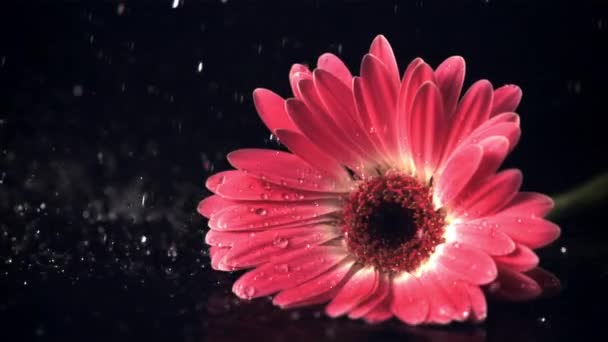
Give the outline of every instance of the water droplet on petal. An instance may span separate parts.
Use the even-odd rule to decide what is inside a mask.
[[[268,212],[267,211],[266,209],[262,208],[257,208],[256,210],[255,208],[255,213],[258,215],[262,216],[266,216]]]
[[[289,271],[289,265],[287,264],[278,264],[274,266],[274,269],[279,272],[284,273],[290,272]]]
[[[280,236],[276,236],[273,240],[272,244],[276,247],[281,248],[285,248],[288,246],[289,242],[289,240],[285,238]]]

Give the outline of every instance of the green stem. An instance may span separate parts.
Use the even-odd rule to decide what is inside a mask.
[[[555,202],[555,206],[549,214],[549,218],[553,220],[563,218],[590,206],[596,205],[600,202],[606,200],[608,197],[608,172],[599,175],[572,189],[563,193],[553,196]]]

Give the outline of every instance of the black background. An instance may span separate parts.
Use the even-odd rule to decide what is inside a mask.
[[[506,164],[524,170],[524,189],[556,194],[608,169],[608,155],[605,151],[606,79],[607,6],[605,2],[567,1],[315,1],[273,2],[184,0],[173,10],[171,0],[155,1],[12,1],[1,4],[0,12],[0,340],[85,340],[147,340],[198,341],[248,340],[287,341],[311,340],[518,341],[598,339],[605,317],[608,274],[604,211],[600,204],[559,220],[563,237],[541,252],[543,266],[560,276],[565,290],[557,297],[519,304],[490,303],[489,321],[481,325],[457,325],[444,328],[408,328],[394,321],[375,326],[345,319],[327,319],[319,308],[282,312],[263,298],[250,303],[238,301],[229,291],[235,275],[211,270],[203,241],[206,222],[194,212],[198,200],[208,194],[202,185],[208,174],[228,168],[224,154],[239,147],[278,147],[254,112],[250,92],[256,87],[268,87],[287,97],[289,66],[298,61],[313,66],[319,54],[329,51],[341,56],[354,73],[374,36],[381,33],[391,41],[401,68],[418,55],[434,66],[455,53],[467,59],[467,84],[486,77],[496,86],[512,82],[522,87],[525,96],[519,109],[524,136]]]

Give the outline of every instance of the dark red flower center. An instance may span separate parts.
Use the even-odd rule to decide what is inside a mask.
[[[350,195],[346,201],[342,226],[348,249],[365,265],[372,265],[384,271],[392,272],[407,271],[412,272],[431,256],[436,246],[444,241],[445,213],[441,210],[435,210],[432,199],[432,189],[414,178],[400,173],[387,173],[386,175],[373,178],[362,183]]]

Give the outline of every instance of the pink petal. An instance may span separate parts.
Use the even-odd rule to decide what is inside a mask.
[[[335,179],[323,171],[316,170],[300,158],[292,154],[280,151],[260,149],[241,149],[228,154],[227,158],[230,164],[243,172],[256,178],[286,187],[302,190],[329,192],[345,192],[349,190],[348,183],[343,180]]]
[[[312,79],[312,74],[307,66],[300,64],[294,64],[291,69],[289,75],[290,85],[295,98],[300,99],[302,98],[298,85],[299,81],[305,79]]]
[[[370,311],[363,317],[366,322],[372,324],[377,324],[386,321],[392,317],[392,313],[390,309],[390,305],[391,301],[390,294],[384,300],[384,301],[380,303]]]
[[[285,109],[285,100],[275,93],[267,89],[258,88],[253,91],[253,98],[256,109],[262,120],[272,133],[281,128],[284,129],[290,129],[298,132],[298,129],[289,117]]]
[[[508,254],[514,251],[516,247],[515,243],[511,239],[508,235],[488,224],[487,221],[482,220],[481,223],[477,222],[469,222],[457,223],[453,225],[454,239],[456,241],[469,246],[480,249],[490,255],[503,255]]]
[[[363,112],[366,112],[370,119],[371,126],[369,127],[381,140],[386,151],[392,156],[396,156],[398,150],[397,129],[394,123],[397,118],[396,113],[396,109],[398,90],[398,83],[395,83],[390,73],[380,60],[374,56],[369,54],[364,56],[361,66],[361,75],[362,95],[355,91],[355,96],[362,96],[363,100],[362,104],[365,108]]]
[[[523,177],[521,171],[514,169],[509,169],[501,172],[487,179],[485,182],[473,189],[471,193],[462,193],[452,206],[452,215],[459,216],[468,213],[468,219],[480,217],[496,213],[514,198],[517,194],[522,183]]]
[[[317,218],[330,213],[339,211],[343,208],[338,202],[318,201],[312,202],[303,202],[296,205],[291,203],[269,202],[254,203],[238,205],[229,207],[219,212],[211,217],[208,224],[210,228],[222,231],[237,231],[261,229],[266,229],[291,224],[304,223],[308,220]]]
[[[521,100],[522,96],[522,91],[518,86],[514,85],[506,85],[499,88],[494,91],[494,101],[491,112],[491,117],[505,112],[514,112],[519,104]]]
[[[448,203],[462,191],[476,172],[482,160],[483,150],[479,145],[469,145],[457,150],[446,163],[445,166],[436,179],[435,196],[442,204]]]
[[[480,80],[471,86],[469,90],[466,92],[458,106],[451,120],[451,125],[445,147],[445,152],[448,156],[458,144],[464,138],[476,128],[487,120],[488,120],[492,104],[493,94],[492,85],[486,80]]]
[[[387,146],[385,146],[384,137],[381,133],[381,130],[377,129],[375,121],[373,121],[375,112],[370,109],[366,99],[366,91],[363,80],[359,77],[354,77],[353,82],[353,94],[357,111],[358,121],[364,132],[367,132],[367,137],[374,147],[374,149],[369,151],[376,151],[380,159],[389,161],[394,157],[389,151]]]
[[[272,258],[293,251],[318,245],[341,236],[341,232],[334,226],[319,224],[297,228],[282,229],[249,233],[243,233],[249,238],[245,238],[235,241],[230,251],[224,258],[224,263],[229,266],[239,268],[254,266],[268,261]]]
[[[359,119],[353,95],[353,91],[331,74],[323,70],[315,70],[313,77],[314,83],[323,102],[338,126],[342,128],[344,132],[351,136],[353,143],[358,145],[362,151],[366,151],[372,156],[376,156],[380,152],[375,152],[375,147],[373,144]]]
[[[554,204],[553,200],[549,197],[540,193],[526,192],[519,192],[506,207],[501,210],[501,214],[506,215],[536,218],[541,218],[548,214],[551,209],[553,208]]]
[[[504,137],[494,136],[484,139],[477,144],[483,148],[483,154],[482,159],[477,170],[471,181],[463,191],[469,193],[481,183],[485,181],[489,177],[495,174],[507,155],[509,150],[509,141]]]
[[[453,273],[460,279],[467,281],[474,284],[485,284],[490,282],[495,279],[497,271],[496,266],[492,258],[479,249],[470,247],[459,243],[449,243],[441,245],[443,248],[441,255],[437,260],[437,263],[444,267],[448,271]]]
[[[390,281],[385,273],[380,273],[378,279],[378,285],[372,293],[368,298],[364,300],[355,308],[349,312],[348,317],[352,319],[357,319],[363,317],[379,304],[385,301],[385,300],[389,295],[391,291]]]
[[[231,248],[214,247],[210,247],[209,254],[209,255],[211,259],[211,267],[215,270],[224,271],[228,271],[221,262],[225,254],[227,254],[230,249]]]
[[[321,150],[303,135],[289,130],[277,130],[276,133],[281,143],[289,148],[289,150],[301,158],[306,162],[317,169],[326,171],[336,179],[348,179],[349,176],[341,165],[337,161]]]
[[[197,207],[197,211],[203,216],[207,218],[211,218],[214,214],[225,208],[236,204],[235,202],[224,199],[216,195],[212,195],[200,201]]]
[[[366,300],[374,291],[377,287],[379,282],[379,273],[369,266],[360,269],[353,275],[339,291],[335,297],[326,307],[325,311],[329,317],[336,317],[345,314],[362,302]]]
[[[486,319],[487,313],[487,306],[486,299],[484,294],[478,286],[474,285],[467,284],[465,287],[468,293],[471,304],[471,317],[473,321],[481,322]]]
[[[468,283],[457,279],[454,275],[447,272],[442,272],[437,270],[433,273],[441,288],[446,295],[446,298],[453,310],[452,320],[461,321],[468,319],[471,311],[471,301],[466,287]]]
[[[538,218],[533,218],[521,216],[514,216],[501,214],[490,218],[486,218],[489,224],[494,226],[509,235],[515,241],[523,244],[533,249],[539,248],[549,244],[558,238],[560,234],[560,230],[558,226],[546,220]]]
[[[373,41],[370,48],[370,54],[375,56],[383,63],[387,70],[390,76],[390,80],[398,87],[400,80],[400,76],[398,67],[396,59],[391,46],[386,38],[382,35],[378,35]]]
[[[417,278],[407,273],[403,274],[393,279],[392,284],[392,294],[393,298],[391,308],[393,314],[402,321],[408,324],[415,325],[424,322],[429,311],[429,299],[421,284]]]
[[[487,138],[497,136],[503,137],[507,139],[509,143],[509,153],[517,144],[521,135],[521,130],[519,124],[519,117],[513,113],[503,113],[489,120],[484,124],[483,124],[473,131],[470,135],[463,139],[459,146],[470,144],[475,144]],[[515,119],[514,121],[504,122],[497,120],[492,120],[495,119]]]
[[[225,173],[223,172],[219,172],[208,177],[205,183],[205,187],[212,192],[216,191],[217,186],[224,182],[225,177]]]
[[[240,241],[246,239],[249,235],[249,233],[233,232],[225,232],[209,229],[205,236],[205,243],[214,247],[226,248],[226,247],[230,248]]]
[[[522,273],[505,268],[501,268],[495,281],[487,286],[488,293],[497,298],[500,299],[512,301],[523,301],[532,299],[538,297],[543,291],[536,281]]]
[[[498,266],[502,268],[506,268],[510,269],[514,271],[523,272],[530,270],[537,266],[539,262],[539,258],[532,250],[524,245],[520,244],[516,244],[516,249],[511,253],[507,255],[499,256],[495,256],[494,259]]]
[[[325,53],[318,58],[317,64],[317,68],[325,71],[331,74],[345,85],[350,89],[352,86],[352,75],[344,63],[336,56],[330,53]]]
[[[442,97],[439,90],[435,84],[428,82],[421,86],[413,102],[410,118],[406,127],[407,134],[407,138],[410,144],[410,148],[418,176],[422,179],[428,180],[433,173],[437,165],[442,152],[443,144],[447,130],[446,124],[447,120],[443,107]]]
[[[337,132],[341,132],[341,128],[338,127],[332,119],[327,117],[325,114],[313,113],[304,102],[294,99],[289,99],[286,103],[287,110],[290,116],[304,135],[320,149],[324,151],[333,158],[354,170],[358,170],[360,168],[364,158],[350,145],[344,140],[340,140],[336,135]],[[314,86],[313,81],[300,81],[300,89],[307,89],[310,85]]]
[[[242,275],[234,284],[232,290],[239,298],[248,299],[266,296],[281,290],[287,290],[314,278],[332,268],[346,258],[346,252],[343,247],[323,246],[316,246],[314,247],[301,249],[276,258],[269,263],[263,265]]]
[[[435,78],[444,100],[444,107],[448,116],[451,116],[455,109],[461,92],[464,80],[466,67],[464,59],[459,56],[454,56],[447,59],[438,66],[435,72]]]
[[[318,70],[313,73],[313,80],[308,80],[300,81],[298,85],[302,95],[302,100],[313,115],[319,124],[323,125],[321,133],[327,135],[329,139],[333,139],[337,143],[341,143],[347,152],[362,159],[369,159],[366,150],[360,147],[356,140],[358,138],[355,134],[358,127],[356,121],[352,120],[354,106],[351,107],[352,112],[340,115],[342,113],[334,113],[328,112],[327,108],[320,95],[321,91],[317,88],[319,74],[324,74],[323,70]],[[335,88],[328,91],[339,90],[340,83],[338,80]],[[347,92],[346,96],[353,94],[344,87],[343,90]],[[297,126],[302,122],[296,121]],[[293,113],[288,108],[290,115]]]
[[[221,172],[222,178],[221,183],[216,186],[214,193],[228,199],[254,201],[271,201],[290,202],[299,201],[337,198],[337,193],[332,193],[314,192],[297,190],[270,183],[257,178],[252,177],[240,171],[234,170]]]
[[[430,66],[420,59],[418,63],[414,60],[410,65],[416,65],[407,84],[405,77],[400,89],[399,96],[399,107],[401,112],[401,116],[406,115],[411,112],[411,109],[414,99],[420,88],[424,83],[429,82],[435,83],[434,73],[432,68]],[[407,71],[404,77],[407,76]]]
[[[354,264],[354,260],[343,260],[340,264],[315,278],[307,281],[297,286],[283,291],[276,295],[272,303],[283,308],[312,299],[341,286],[343,280],[349,272]]]
[[[419,65],[424,63],[421,58],[416,58],[408,65],[404,73],[402,82],[401,83],[399,91],[397,107],[397,119],[396,124],[400,148],[402,159],[410,159],[409,144],[407,137],[406,126],[409,119],[409,111],[412,103],[406,103],[408,99],[407,96],[409,94],[408,90],[415,70]],[[427,74],[426,76],[429,80],[433,80],[432,71],[427,65],[426,71],[430,70],[431,74]],[[412,86],[417,91],[420,84],[417,84]],[[412,96],[411,100],[413,100]]]
[[[452,305],[449,298],[449,294],[444,291],[435,275],[435,272],[425,272],[418,278],[422,288],[429,300],[428,311],[426,322],[445,324],[450,322],[456,314],[455,308]]]

